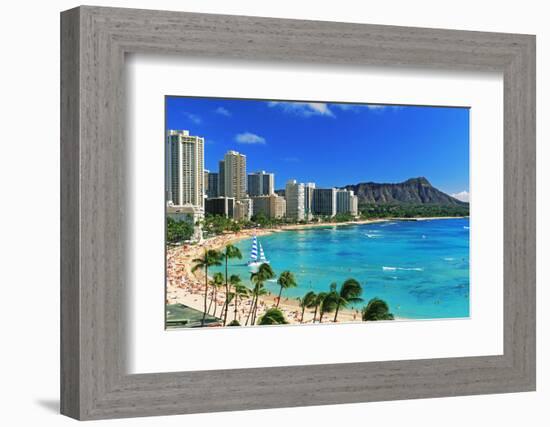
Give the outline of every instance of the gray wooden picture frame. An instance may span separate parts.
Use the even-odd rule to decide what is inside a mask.
[[[527,35],[386,26],[82,6],[61,13],[61,413],[81,420],[332,404],[373,401],[527,391],[535,389],[535,36]],[[124,62],[126,53],[176,54],[191,57],[252,59],[352,66],[379,65],[398,67],[423,67],[453,70],[490,70],[504,73],[504,355],[493,356],[204,371],[128,375],[125,369],[126,332],[124,295],[127,272],[127,231],[125,224],[126,151],[124,135],[125,103]]]

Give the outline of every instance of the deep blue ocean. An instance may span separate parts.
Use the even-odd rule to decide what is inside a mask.
[[[277,274],[285,270],[293,271],[299,287],[284,291],[283,297],[298,297],[311,290],[316,292],[327,291],[332,282],[341,283],[351,277],[357,279],[363,286],[363,298],[366,302],[373,297],[383,298],[389,305],[391,312],[398,317],[422,319],[469,317],[469,218],[412,221],[394,221],[371,224],[306,229],[297,231],[285,231],[258,238],[272,267]],[[250,269],[246,264],[251,246],[251,239],[236,243],[243,253],[243,260],[230,260],[230,274],[240,274],[245,283],[249,283]],[[278,292],[279,287],[274,281],[265,285],[271,292]]]

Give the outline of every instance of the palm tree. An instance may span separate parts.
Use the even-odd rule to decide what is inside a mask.
[[[294,276],[292,272],[288,271],[283,271],[280,275],[277,282],[279,284],[280,288],[280,289],[276,305],[275,307],[278,308],[280,302],[283,289],[289,289],[287,288],[297,287],[297,284]]]
[[[315,308],[313,319],[313,323],[315,323],[316,318],[319,307],[326,296],[328,294],[325,292],[320,292],[318,295],[317,293],[313,302],[313,305]]]
[[[331,290],[331,292],[326,293],[320,302],[319,307],[319,323],[322,323],[322,319],[324,314],[329,313],[335,310],[336,308],[339,297],[338,293],[334,290]]]
[[[312,308],[316,306],[316,294],[312,291],[307,292],[302,298],[298,298],[301,309],[302,307],[301,318],[300,323],[303,323],[304,317],[304,313],[306,308]]]
[[[227,305],[231,304],[231,302],[235,299],[236,295],[235,293],[230,291],[226,298],[225,299],[224,303],[222,306],[221,312],[223,313]]]
[[[224,251],[225,263],[225,278],[226,298],[229,294],[228,273],[228,260],[236,258],[241,259],[242,255],[241,251],[235,246],[231,244],[227,244]],[[225,327],[227,321],[228,307],[227,301],[226,301],[224,313],[223,323]]]
[[[264,315],[259,318],[258,325],[273,325],[288,324],[288,322],[285,318],[283,312],[277,308],[269,308]]]
[[[375,297],[368,302],[367,306],[364,307],[362,311],[362,320],[365,321],[390,320],[394,320],[393,314],[389,312],[389,307],[387,303],[383,300]]]
[[[241,279],[239,275],[233,274],[229,280],[234,289],[235,298],[234,311],[234,321],[238,320],[237,319],[238,305],[240,299],[244,297],[248,296],[249,292],[247,287],[243,285]]]
[[[336,306],[335,311],[334,322],[336,322],[338,314],[340,307],[345,307],[349,304],[358,303],[364,301],[360,297],[362,290],[361,284],[357,280],[350,278],[345,281],[342,285],[338,293],[338,297]]]
[[[256,299],[254,310],[252,316],[251,325],[257,324],[256,323],[258,308],[259,297],[262,296],[266,295],[269,293],[267,289],[265,289],[262,284],[262,286],[254,292]]]
[[[217,266],[221,265],[221,255],[219,251],[213,250],[207,250],[205,249],[203,258],[192,259],[195,264],[192,269],[192,272],[194,272],[198,269],[204,269],[205,283],[204,306],[203,316],[201,322],[201,326],[204,326],[206,314],[207,314],[208,285],[208,268],[212,266]]]
[[[246,326],[251,318],[251,325],[254,325],[256,317],[257,305],[258,301],[258,297],[266,293],[265,289],[263,287],[264,282],[275,277],[275,274],[270,265],[266,263],[264,263],[259,266],[258,271],[251,274],[251,281],[254,283],[252,304],[246,322]]]
[[[208,309],[208,313],[209,315],[210,311],[211,308],[213,302],[214,304],[214,310],[213,314],[214,318],[216,316],[217,306],[217,294],[218,288],[222,286],[223,284],[223,275],[219,272],[218,272],[214,274],[213,279],[210,283],[212,286],[212,294],[210,302]]]

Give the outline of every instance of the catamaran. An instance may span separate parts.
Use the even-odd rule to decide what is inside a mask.
[[[251,267],[258,267],[262,264],[265,263],[269,264],[269,262],[266,258],[261,243],[258,242],[256,234],[254,236],[252,242],[252,246],[250,254],[250,259],[247,264]],[[259,249],[259,256],[258,253],[258,247]]]

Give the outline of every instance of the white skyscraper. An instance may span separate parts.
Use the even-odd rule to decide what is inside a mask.
[[[295,180],[289,180],[286,184],[285,192],[286,206],[286,217],[300,221],[305,220],[305,188],[303,183],[299,183]]]
[[[313,194],[316,187],[315,183],[310,182],[305,184],[304,185],[304,202],[305,216],[308,221],[312,220],[314,211],[313,206]]]
[[[188,204],[203,209],[204,205],[205,184],[204,181],[204,138],[189,135],[189,131],[185,130],[169,130],[167,134],[166,159],[166,194],[167,202],[171,202],[175,205],[179,206]]]
[[[339,189],[337,192],[337,213],[352,214],[350,215],[356,216],[358,213],[358,196],[354,195],[354,191],[350,190],[343,189]]]
[[[230,150],[224,155],[224,172],[223,176],[224,186],[224,195],[227,197],[231,197],[237,200],[245,199],[247,195],[246,156],[235,151]]]

